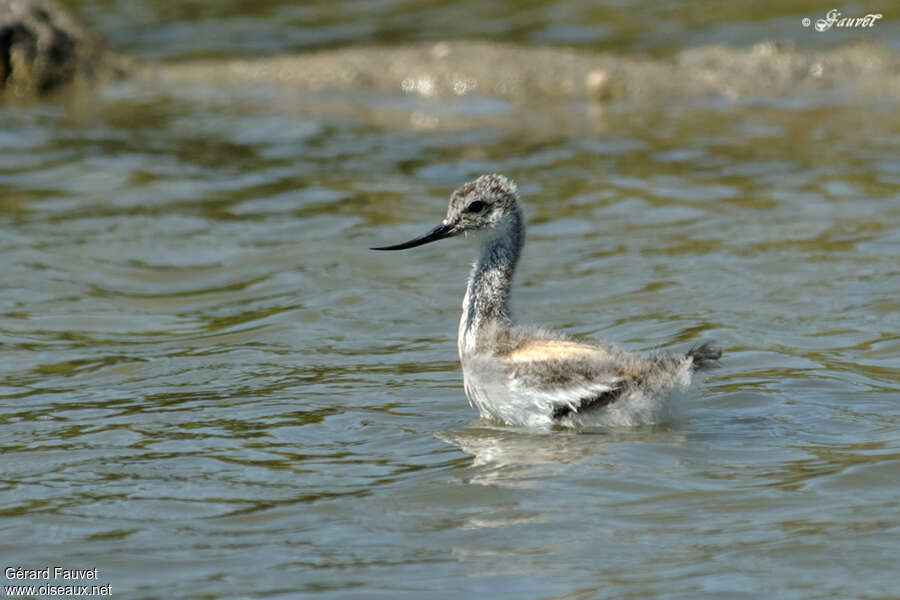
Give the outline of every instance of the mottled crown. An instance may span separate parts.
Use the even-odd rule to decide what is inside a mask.
[[[459,232],[493,229],[512,218],[517,223],[521,222],[521,213],[518,203],[518,188],[512,180],[500,174],[487,174],[480,177],[459,187],[452,193],[445,222],[453,224]]]
[[[461,186],[454,191],[453,196],[467,196],[471,197],[478,196],[487,199],[507,195],[514,196],[518,196],[518,189],[514,181],[501,174],[486,174],[480,176],[476,179]]]

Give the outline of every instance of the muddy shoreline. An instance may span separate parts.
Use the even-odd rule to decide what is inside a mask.
[[[214,60],[161,63],[142,62],[112,51],[99,36],[78,24],[77,19],[50,0],[0,0],[0,98],[24,100],[59,96],[71,90],[90,90],[112,80],[131,79],[151,85],[273,86],[301,90],[369,91],[445,98],[472,94],[509,99],[525,103],[532,99],[564,99],[664,101],[678,97],[777,98],[813,92],[882,100],[900,99],[900,53],[866,42],[824,51],[804,51],[767,42],[744,48],[709,46],[683,50],[671,59],[640,58],[551,47],[537,47],[474,41],[458,41],[397,46],[364,46],[247,60]]]

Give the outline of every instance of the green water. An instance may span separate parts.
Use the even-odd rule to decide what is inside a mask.
[[[179,94],[124,83],[70,104],[0,107],[0,443],[0,556],[3,567],[95,569],[116,598],[454,598],[896,598],[900,525],[900,122],[891,100],[702,101],[649,104],[515,103],[480,97],[446,100],[376,95],[312,95],[297,91],[201,89]],[[465,399],[456,357],[456,322],[472,250],[459,240],[387,256],[365,248],[412,238],[438,222],[452,188],[485,171],[513,176],[522,191],[530,231],[513,301],[520,319],[557,328],[584,340],[604,338],[630,349],[683,351],[700,340],[715,340],[726,350],[722,365],[670,423],[589,434],[539,434],[480,421]],[[273,3],[187,3],[179,10],[139,1],[78,3],[78,13],[122,50],[152,58],[260,54],[364,40],[438,38],[412,24],[449,22],[451,33],[605,48],[618,39],[628,51],[662,52],[724,36],[748,43],[790,31],[801,46],[834,42],[802,39],[799,18],[825,11],[800,4],[788,13],[773,3],[736,13],[668,4],[666,21],[648,7],[594,10],[589,3],[496,8],[467,25],[456,18],[477,5],[347,5],[343,12]],[[870,35],[886,36],[897,27],[887,21]]]

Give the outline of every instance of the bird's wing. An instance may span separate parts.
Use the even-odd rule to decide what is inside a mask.
[[[605,406],[615,401],[630,382],[638,376],[636,365],[628,361],[622,362],[623,352],[568,341],[550,340],[531,340],[499,358],[507,366],[512,386],[545,406],[555,420],[573,413]]]
[[[603,348],[564,340],[552,340],[538,339],[529,341],[520,345],[511,351],[498,357],[504,362],[513,364],[517,363],[541,361],[551,361],[573,359],[584,359],[601,360],[605,357],[610,357],[611,353]]]

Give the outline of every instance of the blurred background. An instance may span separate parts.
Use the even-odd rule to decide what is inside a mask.
[[[0,556],[3,566],[93,568],[115,598],[402,598],[478,596],[529,598],[896,598],[900,478],[900,82],[900,10],[896,3],[724,2],[353,2],[298,4],[271,0],[171,2],[83,0],[62,5],[134,63],[125,77],[58,97],[0,103],[0,449]],[[463,394],[454,338],[472,248],[459,239],[398,254],[375,254],[366,248],[406,240],[438,223],[452,189],[485,172],[502,172],[519,182],[530,229],[513,302],[521,320],[556,327],[585,342],[602,338],[632,350],[682,353],[697,342],[714,340],[726,350],[720,369],[665,422],[591,432],[533,432],[480,421]],[[872,27],[814,31],[813,23],[833,8],[851,17],[883,13]]]
[[[824,4],[814,1],[721,3],[669,1],[649,2],[618,0],[595,2],[516,2],[366,1],[289,3],[276,0],[240,1],[151,2],[147,0],[64,2],[94,30],[102,32],[117,50],[155,59],[261,56],[362,44],[388,44],[476,39],[532,45],[557,45],[588,50],[669,56],[685,48],[710,44],[749,45],[762,41],[790,42],[805,48],[840,46],[855,40],[875,40],[897,48],[900,32],[893,2],[881,1]],[[882,13],[875,26],[863,30],[834,28],[825,35],[817,35],[801,26],[801,18],[821,19],[833,8],[850,18]]]

